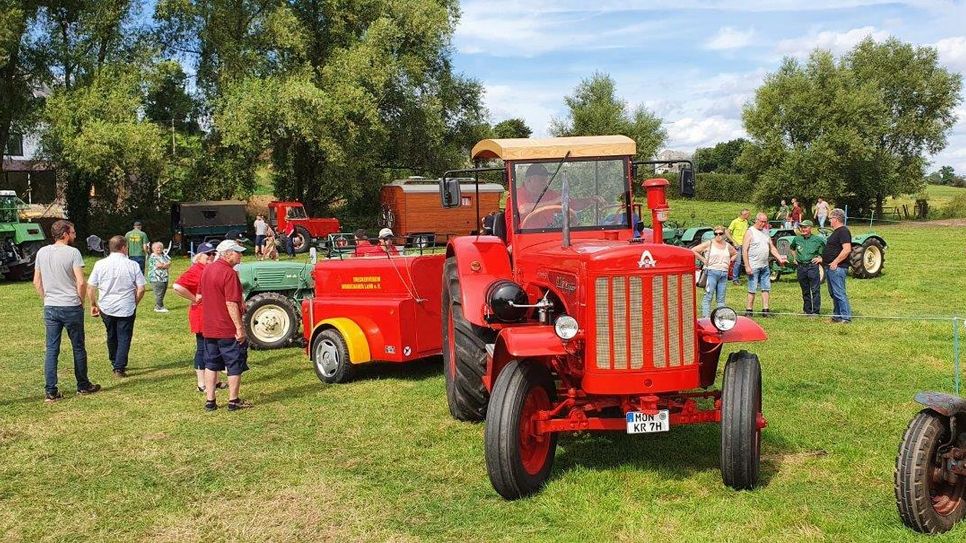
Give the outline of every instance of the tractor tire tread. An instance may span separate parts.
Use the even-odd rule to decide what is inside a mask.
[[[451,414],[456,420],[478,422],[485,418],[489,394],[483,383],[487,359],[486,344],[495,340],[495,335],[492,330],[474,325],[465,319],[462,312],[461,293],[455,258],[450,256],[444,266],[443,320],[442,318],[443,337],[448,339],[446,313],[452,311],[456,360],[454,370],[449,367],[448,345],[443,345],[444,353],[444,371],[447,381],[447,398]]]
[[[758,483],[760,468],[760,449],[756,454],[754,438],[749,439],[749,433],[753,436],[756,429],[758,409],[761,397],[761,378],[760,363],[757,356],[744,350],[730,354],[724,372],[722,396],[721,443],[721,468],[723,480],[726,485],[737,490],[747,490],[755,487]]]
[[[877,277],[881,275],[885,265],[885,256],[882,245],[876,238],[870,238],[860,245],[853,245],[851,253],[849,256],[849,265],[853,277],[859,279],[867,279]],[[864,265],[865,252],[869,246],[874,246],[879,250],[882,260],[878,270],[874,273],[869,272]]]

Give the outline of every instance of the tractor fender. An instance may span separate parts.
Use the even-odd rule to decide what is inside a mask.
[[[446,257],[456,257],[462,297],[462,308],[465,319],[478,326],[489,326],[484,319],[485,299],[487,287],[498,279],[512,279],[512,271],[506,245],[497,236],[463,236],[452,239],[447,246]]]
[[[861,245],[870,239],[875,239],[883,246],[883,250],[887,248],[887,244],[885,240],[880,236],[873,232],[862,234],[861,235],[853,236],[851,243],[854,245]]]
[[[317,334],[326,329],[334,328],[340,333],[345,340],[348,349],[349,359],[352,364],[359,364],[369,362],[372,360],[367,338],[361,327],[356,322],[351,319],[343,317],[337,317],[323,320],[316,324],[312,332],[309,348],[311,348]]]
[[[513,360],[520,360],[530,358],[543,358],[567,355],[563,342],[556,334],[552,325],[509,327],[500,330],[492,350],[492,355],[487,358],[487,368],[484,380],[487,389],[491,389],[497,378],[500,370]]]
[[[747,317],[739,316],[734,327],[730,330],[723,332],[718,331],[711,322],[709,318],[702,318],[698,320],[699,335],[702,342],[714,345],[718,344],[731,343],[763,341],[767,339],[767,335],[763,328],[755,321]]]
[[[915,401],[936,412],[944,416],[949,417],[964,413],[966,413],[966,399],[955,395],[945,393],[930,391],[923,391],[916,394]]]

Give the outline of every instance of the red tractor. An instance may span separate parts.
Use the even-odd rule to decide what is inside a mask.
[[[302,202],[286,201],[272,201],[269,205],[269,221],[278,234],[291,234],[291,242],[296,253],[304,253],[308,252],[313,241],[327,239],[329,235],[340,231],[340,223],[338,219],[332,218],[309,218]]]
[[[510,190],[506,216],[498,214],[494,236],[464,236],[449,241],[443,270],[442,337],[447,399],[452,416],[460,420],[485,421],[485,456],[489,477],[497,493],[511,500],[537,492],[549,478],[559,433],[610,430],[633,434],[665,432],[682,424],[721,423],[721,469],[725,485],[746,490],[758,484],[761,430],[767,425],[762,413],[761,372],[758,356],[743,350],[728,355],[721,390],[712,389],[724,343],[766,340],[764,329],[727,307],[716,309],[709,319],[696,318],[695,259],[689,249],[663,244],[662,224],[669,217],[665,178],[644,181],[653,226],[635,238],[632,187],[637,166],[635,141],[623,136],[543,139],[495,139],[480,141],[472,151],[473,160],[503,159],[502,167],[447,172],[440,184],[443,207],[457,207],[462,200],[456,176],[501,170]],[[693,196],[693,169],[682,171],[682,193]]]

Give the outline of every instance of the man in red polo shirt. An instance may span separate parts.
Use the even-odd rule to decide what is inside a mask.
[[[245,249],[233,240],[225,240],[217,246],[217,259],[205,267],[199,288],[204,307],[202,314],[202,334],[205,340],[205,411],[214,411],[217,407],[215,395],[218,372],[226,370],[228,375],[228,388],[229,392],[228,409],[232,411],[252,406],[249,402],[239,398],[241,375],[247,369],[247,340],[242,322],[242,314],[244,309],[241,284],[233,266],[241,262],[242,253]]]

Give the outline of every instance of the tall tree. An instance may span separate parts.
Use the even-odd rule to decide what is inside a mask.
[[[805,64],[787,58],[776,73],[769,75],[743,113],[745,127],[754,142],[744,150],[740,162],[756,182],[756,199],[765,204],[785,195],[795,194],[811,200],[819,196],[829,197],[861,214],[875,208],[880,215],[883,198],[918,191],[923,186],[925,154],[938,152],[946,145],[946,134],[955,121],[954,109],[960,102],[961,77],[941,67],[934,48],[913,46],[891,39],[879,44],[867,38],[837,62],[830,52],[816,49]]]
[[[697,171],[700,173],[741,173],[738,163],[738,159],[748,141],[742,137],[725,142],[721,142],[710,148],[700,148],[696,149],[694,157],[696,164]]]
[[[520,118],[510,118],[497,123],[493,128],[493,135],[497,138],[530,138],[532,131],[526,124],[524,120]]]
[[[36,2],[28,0],[0,0],[0,98],[0,150],[6,149],[10,136],[14,131],[22,133],[32,125],[41,101],[34,96],[34,90],[37,86],[38,56],[39,52],[34,45],[29,32],[37,16],[38,7]],[[0,172],[2,172],[2,162],[0,162]]]
[[[569,116],[564,119],[552,119],[550,131],[555,136],[569,136],[623,134],[635,140],[637,144],[637,158],[646,159],[653,157],[666,140],[666,131],[662,128],[662,120],[641,105],[629,111],[627,103],[617,97],[614,80],[608,74],[596,73],[589,78],[582,80],[575,89],[574,94],[565,98]]]

